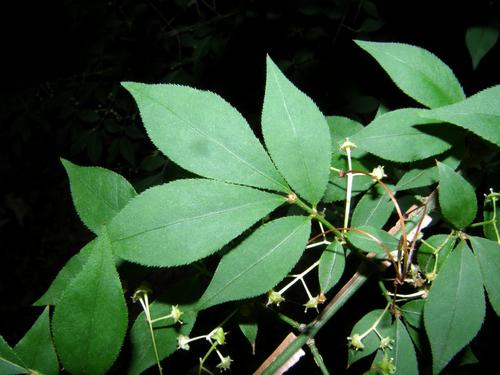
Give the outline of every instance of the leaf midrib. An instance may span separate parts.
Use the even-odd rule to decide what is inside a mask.
[[[268,204],[271,199],[267,200],[262,200],[262,201],[246,203],[242,205],[226,208],[221,210],[213,211],[194,216],[178,219],[174,221],[155,227],[146,229],[142,231],[132,234],[128,236],[119,238],[110,242],[115,243],[120,241],[124,241],[147,233],[155,231],[160,230],[186,222],[201,219],[208,217],[226,213],[237,210],[243,209],[248,207],[261,205]]]
[[[286,192],[287,188],[280,182],[269,176],[259,169],[255,167],[247,161],[239,156],[238,154],[216,139],[210,136],[206,133],[199,129],[193,124],[188,120],[178,114],[177,112],[170,108],[162,102],[158,100],[153,96],[148,95],[141,90],[141,95],[145,96],[148,99],[152,102],[158,105],[171,113],[182,121],[187,124],[190,129],[211,141],[226,151],[237,160],[243,164],[263,177],[270,181],[274,184],[282,187]],[[264,156],[268,156],[263,149]],[[272,167],[273,165],[271,162],[270,164]],[[254,138],[256,136],[252,134]],[[249,186],[255,186],[254,184]],[[257,143],[260,144],[258,141],[257,139]]]
[[[285,112],[289,120],[290,125],[293,132],[295,147],[298,151],[302,165],[305,171],[305,175],[310,192],[313,196],[311,197],[313,201],[316,201],[317,199],[315,190],[311,180],[310,171],[306,163],[306,159],[304,155],[303,144],[300,142],[298,142],[298,137],[296,127],[289,110],[285,95],[279,82],[275,69],[273,69],[272,73],[274,81],[278,88],[282,101]]]
[[[270,256],[294,235],[299,230],[308,222],[304,221],[298,226],[288,235],[283,239],[269,251],[264,255],[255,261],[255,262],[248,266],[240,272],[236,274],[233,278],[229,280],[218,289],[216,293],[212,293],[212,296],[206,300],[201,306],[206,306],[208,302],[215,298],[219,294],[226,289],[236,280],[242,277]]]

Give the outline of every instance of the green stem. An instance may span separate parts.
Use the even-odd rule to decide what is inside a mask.
[[[345,207],[344,220],[344,228],[347,228],[349,225],[349,220],[351,201],[352,190],[353,180],[353,173],[349,172],[347,175],[346,199]],[[351,171],[352,169],[351,150],[349,146],[346,150],[348,165],[348,170]],[[344,233],[345,235],[345,231],[344,229]]]
[[[321,329],[335,314],[360,288],[366,282],[373,271],[373,269],[367,268],[365,264],[362,264],[359,270],[337,294],[314,321],[307,325],[304,330],[295,340],[291,342],[289,346],[275,358],[273,362],[264,370],[263,375],[272,375],[285,364],[288,359],[292,356],[304,345],[318,333]]]
[[[379,280],[378,283],[379,287],[380,287],[385,298],[388,303],[390,303],[392,302],[391,298],[388,293],[388,291],[384,284],[382,280]]]
[[[315,344],[315,340],[311,338],[307,342],[307,344],[314,358],[314,360],[323,375],[328,375],[330,374],[324,363],[323,359],[316,345]]]
[[[296,321],[295,320],[280,312],[267,308],[266,308],[264,304],[263,307],[266,311],[270,311],[271,312],[280,320],[289,325],[295,329],[300,330],[298,331],[302,330],[305,325]]]
[[[325,219],[323,215],[319,213],[316,209],[310,207],[304,202],[299,198],[297,197],[295,204],[310,214],[312,218],[316,219],[320,222],[332,232],[337,236],[341,237],[342,233],[333,226],[329,221]]]
[[[153,327],[153,323],[151,318],[149,306],[149,299],[147,294],[145,294],[144,297],[139,300],[143,308],[146,319],[149,329],[150,333],[155,357],[158,369],[160,375],[163,375],[163,373],[160,360],[155,338]]]

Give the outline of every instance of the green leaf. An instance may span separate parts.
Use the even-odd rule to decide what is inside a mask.
[[[356,227],[364,225],[367,225],[379,228],[383,227],[389,218],[394,209],[394,205],[384,189],[380,184],[377,184],[362,197],[354,209],[351,221],[351,226]],[[393,190],[392,186],[388,187]]]
[[[386,254],[383,247],[371,236],[382,242],[388,249],[389,251],[393,251],[397,249],[398,243],[397,238],[391,235],[387,232],[381,229],[375,228],[367,225],[363,225],[355,229],[364,232],[370,235],[370,236],[354,231],[350,231],[347,238],[350,243],[361,250],[367,252],[374,252],[382,255]]]
[[[56,353],[52,341],[49,318],[49,307],[46,307],[34,324],[30,329],[14,348],[15,352],[27,367],[45,375],[59,374],[59,365]]]
[[[486,198],[484,202],[483,214],[483,218],[484,222],[491,221],[491,222],[483,226],[483,232],[485,237],[493,241],[500,241],[500,205],[498,204],[500,201],[500,195],[492,191]]]
[[[412,163],[412,168],[401,177],[395,188],[396,191],[401,191],[428,186],[438,182],[439,176],[438,169],[434,160],[426,160],[415,163]],[[452,149],[449,150],[436,159],[447,165],[453,169],[457,168],[465,151],[465,145],[463,141],[457,144],[454,144]]]
[[[262,117],[262,129],[266,145],[271,156],[279,170],[296,193],[315,205],[319,202],[325,191],[330,172],[331,144],[329,129],[326,120],[313,101],[294,86],[268,57],[267,62],[267,72],[265,93]]]
[[[416,350],[420,353],[425,353],[428,355],[430,349],[427,340],[427,338],[423,329],[418,329],[414,327],[411,325],[406,325],[406,328],[409,335],[410,336]]]
[[[223,257],[217,269],[209,286],[197,304],[198,311],[224,302],[253,297],[269,291],[285,277],[297,262],[304,251],[310,232],[310,218],[303,216],[289,216],[264,224],[238,246]]]
[[[200,179],[189,179],[176,181],[148,189],[133,200],[115,217],[109,227],[109,234],[115,251],[118,256],[133,262],[151,266],[173,266],[186,264],[205,257],[220,249],[224,245],[283,203],[285,199],[281,196],[264,192],[248,187],[230,184],[219,181]]]
[[[396,372],[393,374],[400,375],[419,375],[417,360],[415,350],[411,339],[404,324],[400,319],[396,319],[393,324],[394,336],[394,344],[392,350],[390,351],[391,355],[394,359],[394,364],[396,367]]]
[[[405,93],[420,103],[431,108],[438,107],[454,103],[463,100],[465,97],[462,87],[449,67],[433,54],[426,50],[415,46],[399,43],[383,43],[375,42],[355,41],[358,45],[374,57],[398,87]]]
[[[479,362],[479,360],[474,353],[472,349],[470,344],[465,347],[465,348],[462,352],[460,360],[459,366],[471,365],[480,363]]]
[[[123,342],[127,325],[127,310],[119,277],[116,271],[110,243],[107,232],[103,229],[83,269],[72,281],[62,295],[54,313],[52,325],[54,339],[58,353],[63,365],[69,372],[77,374],[103,374],[111,367],[118,354]]]
[[[443,163],[437,162],[439,174],[439,195],[438,193],[440,208],[444,218],[453,225],[456,229],[462,229],[471,224],[475,217],[477,212],[477,201],[474,189],[466,180],[452,169]]]
[[[448,122],[466,129],[483,138],[488,141],[500,146],[500,84],[479,92],[472,96],[458,103],[433,110],[422,111],[420,115],[425,118]]]
[[[246,322],[238,324],[241,331],[250,344],[252,348],[252,354],[256,355],[255,354],[256,341],[258,330],[258,326],[257,322]]]
[[[318,270],[318,274],[321,291],[326,294],[340,279],[345,269],[345,252],[342,245],[339,241],[335,240],[323,251],[321,256]]]
[[[470,239],[474,252],[475,256],[478,261],[488,298],[497,315],[500,316],[500,283],[499,279],[500,275],[500,244],[497,243],[484,238],[471,236]]]
[[[138,375],[150,367],[156,364],[156,360],[149,325],[146,319],[143,311],[138,316],[133,325],[130,332],[130,338],[132,349],[131,361],[127,373],[130,375]],[[189,336],[197,317],[197,313],[193,311],[187,306],[179,305],[178,308],[184,313],[180,316],[183,324],[174,324],[172,320],[161,320],[153,323],[154,336],[160,360],[169,357],[177,348],[177,336],[182,335]],[[171,314],[172,305],[161,301],[154,301],[150,306],[151,319],[153,319]]]
[[[417,329],[423,328],[423,309],[425,305],[425,300],[421,299],[416,299],[418,300],[413,300],[404,304],[400,309],[405,322]]]
[[[219,180],[287,192],[288,187],[272,163],[269,157],[241,114],[221,97],[213,93],[185,86],[166,84],[155,84],[151,85],[131,82],[121,83],[133,96],[136,101],[147,132],[155,146],[174,162],[187,170],[202,176]]]
[[[388,160],[399,162],[410,162],[427,158],[444,152],[450,148],[452,143],[448,138],[450,137],[449,127],[442,124],[419,126],[425,123],[437,123],[433,120],[426,121],[419,115],[422,110],[414,108],[405,108],[386,113],[376,118],[359,132],[354,135],[351,140],[361,149]]]
[[[430,237],[423,242],[419,248],[417,254],[417,261],[420,269],[424,274],[434,272],[434,269],[438,274],[442,267],[442,266],[454,247],[456,242],[456,237],[451,237],[444,234],[438,234]]]
[[[25,374],[29,372],[26,365],[23,362],[14,351],[7,343],[1,335],[0,337],[0,375],[6,375]]]
[[[96,240],[93,240],[86,244],[80,251],[69,260],[59,272],[47,291],[33,305],[35,306],[56,305],[65,289],[67,288],[73,278],[81,271],[85,264],[95,245]]]
[[[486,26],[474,26],[468,28],[466,32],[465,39],[466,45],[472,60],[473,70],[475,70],[482,59],[495,45],[497,43],[499,35],[499,31],[497,28]]]
[[[134,189],[127,180],[115,172],[99,167],[81,167],[61,158],[62,163],[65,168],[69,178],[72,197],[74,205],[78,214],[85,225],[95,233],[99,234],[100,226],[108,224],[111,220],[136,194]]]
[[[391,317],[390,312],[378,309],[368,313],[356,323],[352,329],[350,336],[351,338],[356,334],[363,335],[369,331],[369,333],[362,339],[363,349],[356,350],[350,345],[348,353],[348,362],[350,365],[363,358],[371,354],[377,350],[380,344],[380,339],[379,337],[372,328],[379,318],[381,317],[380,321],[376,327],[377,331],[384,337],[391,335]]]
[[[439,373],[454,356],[459,351],[475,337],[482,325],[485,313],[485,304],[481,273],[477,262],[466,243],[462,241],[447,259],[430,290],[424,310],[424,323],[430,343],[433,356],[433,374]]]

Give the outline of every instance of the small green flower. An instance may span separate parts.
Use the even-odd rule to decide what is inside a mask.
[[[185,314],[178,308],[178,305],[174,305],[176,306],[172,306],[170,315],[172,319],[173,319],[175,323],[179,323],[183,324],[183,323],[180,319],[181,315]]]
[[[135,291],[131,298],[134,303],[142,299],[144,299],[144,296],[150,295],[152,291],[151,289],[147,283],[142,283]]]
[[[302,305],[305,306],[305,311],[303,312],[307,312],[308,309],[313,308],[317,310],[317,307],[320,302],[320,295],[313,297],[306,303]]]
[[[361,335],[356,333],[351,336],[347,338],[349,342],[349,346],[356,351],[364,349],[364,344],[362,343],[362,339]]]
[[[371,175],[375,177],[380,180],[381,180],[385,177],[387,177],[387,176],[384,171],[384,166],[380,166],[380,165],[378,166],[372,170]]]
[[[177,338],[177,345],[178,349],[188,350],[190,349],[189,344],[188,344],[190,340],[189,336],[181,335],[180,334]]]
[[[390,375],[395,373],[397,369],[393,362],[395,358],[389,357],[387,353],[384,353],[384,356],[379,364],[379,368],[380,372],[384,375]]]
[[[231,356],[225,356],[227,357],[222,357],[220,360],[220,362],[216,367],[220,369],[222,371],[229,370],[232,362],[234,361],[229,357]]]
[[[285,301],[285,298],[279,293],[273,290],[271,290],[268,294],[268,300],[266,304],[266,306],[273,305],[279,306],[281,302]]]
[[[220,326],[210,333],[210,335],[206,338],[208,338],[210,342],[210,339],[214,339],[216,340],[218,344],[223,345],[225,344],[225,337],[226,333],[224,331]]]
[[[352,149],[357,148],[356,144],[355,144],[348,139],[350,138],[345,138],[345,140],[343,144],[340,147],[341,150],[344,151],[347,149]]]
[[[388,349],[392,350],[393,349],[392,344],[393,346],[394,341],[392,338],[388,337],[381,338],[379,348],[383,350]]]

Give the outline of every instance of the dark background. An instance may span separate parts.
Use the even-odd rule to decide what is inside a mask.
[[[453,69],[468,95],[500,82],[500,47],[495,47],[473,72],[464,40],[467,27],[478,25],[498,26],[500,7],[499,1],[410,1],[316,0],[312,1],[146,0],[56,0],[3,2],[0,17],[1,52],[0,117],[0,332],[13,346],[33,323],[40,310],[30,306],[46,289],[64,263],[92,237],[79,221],[72,206],[67,179],[58,158],[63,157],[82,165],[98,165],[113,169],[131,180],[139,190],[151,185],[182,176],[183,172],[158,154],[145,135],[132,100],[120,85],[120,81],[173,82],[215,91],[241,111],[258,135],[265,76],[265,55],[269,54],[291,80],[316,101],[323,113],[349,116],[367,123],[381,102],[390,108],[417,105],[399,92],[376,62],[354,44],[353,39],[405,42],[423,47],[436,54]],[[349,305],[359,313],[367,311],[360,298]],[[197,362],[195,354],[187,360]],[[487,331],[481,338],[490,338]]]

